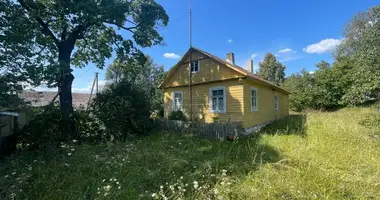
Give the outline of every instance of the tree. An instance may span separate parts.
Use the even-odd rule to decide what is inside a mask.
[[[376,99],[380,98],[380,33],[380,6],[371,7],[367,12],[360,13],[353,17],[351,21],[345,27],[345,41],[340,45],[335,54],[337,58],[344,57],[352,57],[355,62],[355,67],[351,71],[353,83],[352,88],[344,95],[343,100],[348,104],[354,105],[362,103],[370,99]]]
[[[263,61],[259,63],[259,76],[269,81],[278,85],[282,84],[284,80],[285,76],[285,66],[280,63],[273,54],[269,53],[268,52],[265,56]]]
[[[60,107],[63,112],[65,122],[62,131],[69,136],[75,137],[75,127],[72,116],[73,112],[71,87],[74,79],[71,66],[84,67],[90,62],[95,63],[97,67],[103,68],[105,64],[105,59],[111,57],[114,51],[118,60],[127,61],[136,60],[144,62],[144,57],[142,53],[136,46],[147,47],[161,43],[162,39],[157,30],[157,25],[166,26],[169,19],[164,9],[153,0],[74,0],[70,1],[66,0],[2,0],[0,4],[2,18],[0,33],[1,44],[4,48],[1,52],[1,57],[19,56],[17,66],[21,73],[26,73],[32,68],[38,69],[44,80],[49,86],[57,86],[59,91]],[[10,62],[1,62],[2,67]],[[127,35],[132,36],[128,40]],[[122,35],[123,31],[128,33]]]
[[[167,76],[163,66],[155,64],[153,59],[149,56],[146,56],[146,63],[142,64],[138,62],[133,62],[123,63],[119,61],[116,61],[107,68],[106,75],[106,79],[117,84],[123,80],[128,82],[135,87],[139,88],[147,94],[147,98],[151,99],[152,103],[152,109],[156,111],[163,109],[163,96],[162,91],[157,87],[163,80]]]

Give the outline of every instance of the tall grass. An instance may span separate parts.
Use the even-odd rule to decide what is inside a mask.
[[[159,133],[146,137],[138,138],[129,142],[94,146],[70,144],[65,144],[56,154],[47,154],[39,152],[23,152],[7,159],[0,165],[0,199],[167,199],[322,199],[375,199],[380,197],[380,141],[370,136],[371,131],[358,123],[374,111],[370,108],[351,108],[332,112],[310,112],[304,115],[293,115],[264,129],[261,134],[245,138],[240,138],[234,142],[206,140],[190,136],[181,136],[173,134]]]

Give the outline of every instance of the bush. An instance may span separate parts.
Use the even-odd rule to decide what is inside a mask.
[[[62,142],[66,142],[67,138],[62,134],[61,129],[62,121],[63,117],[62,113],[60,109],[57,105],[52,105],[42,108],[32,109],[31,118],[28,124],[23,127],[20,131],[15,133],[18,137],[18,141],[21,148],[30,149],[39,149],[54,148],[59,146]],[[78,134],[79,138],[78,139],[85,142],[99,142],[103,141],[107,139],[104,135],[104,130],[101,125],[100,121],[89,115],[89,113],[83,110],[76,110],[74,113],[74,118],[76,126],[76,130]]]
[[[171,120],[178,120],[185,121],[187,120],[186,117],[182,111],[173,111],[169,113],[168,119]]]
[[[92,112],[105,126],[108,136],[118,139],[125,139],[128,135],[135,134],[143,134],[149,132],[152,127],[152,122],[150,119],[151,103],[145,92],[140,88],[136,87],[123,79],[120,83],[113,83],[109,85],[92,101],[91,106]]]
[[[35,149],[42,149],[48,147],[55,147],[65,140],[65,138],[62,134],[60,128],[60,124],[63,118],[63,116],[58,106],[53,105],[40,109],[34,109],[32,115],[28,124],[23,127],[19,134],[19,141],[22,148]]]

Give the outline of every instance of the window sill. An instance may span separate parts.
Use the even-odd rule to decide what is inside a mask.
[[[226,111],[210,111],[210,113],[226,113]]]

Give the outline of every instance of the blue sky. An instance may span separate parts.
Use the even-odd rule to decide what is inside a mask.
[[[289,1],[225,0],[192,0],[193,14],[193,45],[214,55],[224,58],[227,52],[235,52],[236,64],[243,67],[248,59],[253,59],[256,67],[266,53],[271,52],[286,66],[286,76],[298,72],[303,68],[309,71],[315,70],[315,64],[322,60],[333,62],[331,52],[343,39],[343,27],[356,13],[364,11],[380,2],[373,0],[321,0],[307,1],[301,0]],[[151,56],[157,64],[163,64],[166,71],[176,64],[189,47],[188,22],[189,22],[188,11],[189,4],[188,0],[159,0],[158,2],[163,6],[170,18],[169,25],[160,29],[160,33],[164,36],[164,45],[161,45],[143,49],[145,53]],[[73,92],[89,92],[95,72],[99,72],[99,79],[104,80],[105,70],[98,69],[90,64],[87,68],[74,70],[75,79],[73,85]]]

